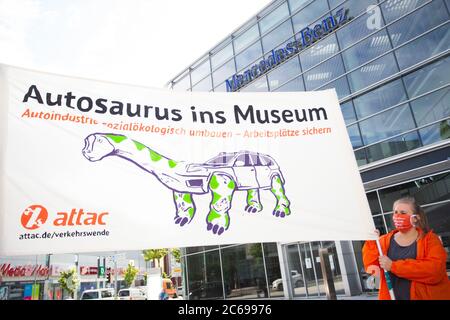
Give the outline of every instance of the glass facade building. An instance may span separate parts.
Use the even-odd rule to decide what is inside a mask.
[[[169,82],[168,86],[174,90],[223,92],[233,90],[233,75],[246,75],[246,80],[236,91],[310,91],[335,88],[376,225],[384,234],[392,229],[392,203],[399,196],[412,195],[424,205],[431,227],[441,238],[448,252],[450,247],[450,10],[450,0],[278,0],[271,3]],[[294,297],[314,297],[325,294],[318,250],[323,247],[329,248],[335,286],[338,294],[354,295],[366,290],[361,258],[361,242],[312,242],[287,244],[269,243],[211,247],[186,248],[183,257],[185,288],[191,299],[221,298]],[[262,72],[252,72],[252,67],[294,42],[303,43],[306,27],[312,28],[331,15],[335,16],[342,8],[348,17],[345,23],[334,28]]]

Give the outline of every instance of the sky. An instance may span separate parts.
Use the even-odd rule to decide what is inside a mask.
[[[0,63],[8,64],[48,72],[80,77],[161,88],[170,80],[253,16],[271,1],[263,0],[141,0],[0,0]]]

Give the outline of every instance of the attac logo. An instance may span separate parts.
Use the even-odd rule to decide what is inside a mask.
[[[21,223],[24,228],[31,230],[37,229],[38,228],[46,222],[48,218],[48,214],[47,209],[40,205],[32,205],[25,209],[25,210],[22,214],[21,219]]]
[[[93,212],[85,212],[84,209],[74,209],[69,212],[57,212],[56,217],[53,221],[52,225],[57,227],[62,226],[66,227],[69,226],[76,226],[99,225],[106,225],[105,218],[110,213],[106,212],[99,213]],[[21,223],[23,227],[29,230],[33,230],[38,228],[45,224],[48,218],[48,212],[46,208],[40,205],[30,205],[22,214],[21,219]]]

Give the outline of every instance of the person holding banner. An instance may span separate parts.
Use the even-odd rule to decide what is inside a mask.
[[[380,267],[387,271],[391,281],[396,300],[450,300],[450,282],[446,270],[446,260],[447,254],[438,236],[429,229],[427,218],[424,211],[417,203],[413,197],[404,197],[395,201],[393,207],[393,220],[396,229],[378,238],[382,253],[378,252],[377,241],[365,241],[362,251],[364,266],[368,273],[379,273],[380,281],[379,300],[389,300],[392,296],[389,291],[389,284],[384,273],[380,272]],[[380,231],[376,230],[378,236]]]

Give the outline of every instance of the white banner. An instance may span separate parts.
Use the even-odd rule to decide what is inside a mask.
[[[127,250],[239,243],[374,239],[374,225],[335,91],[268,93],[201,93],[179,92],[67,77],[0,65],[0,169],[0,255]]]

